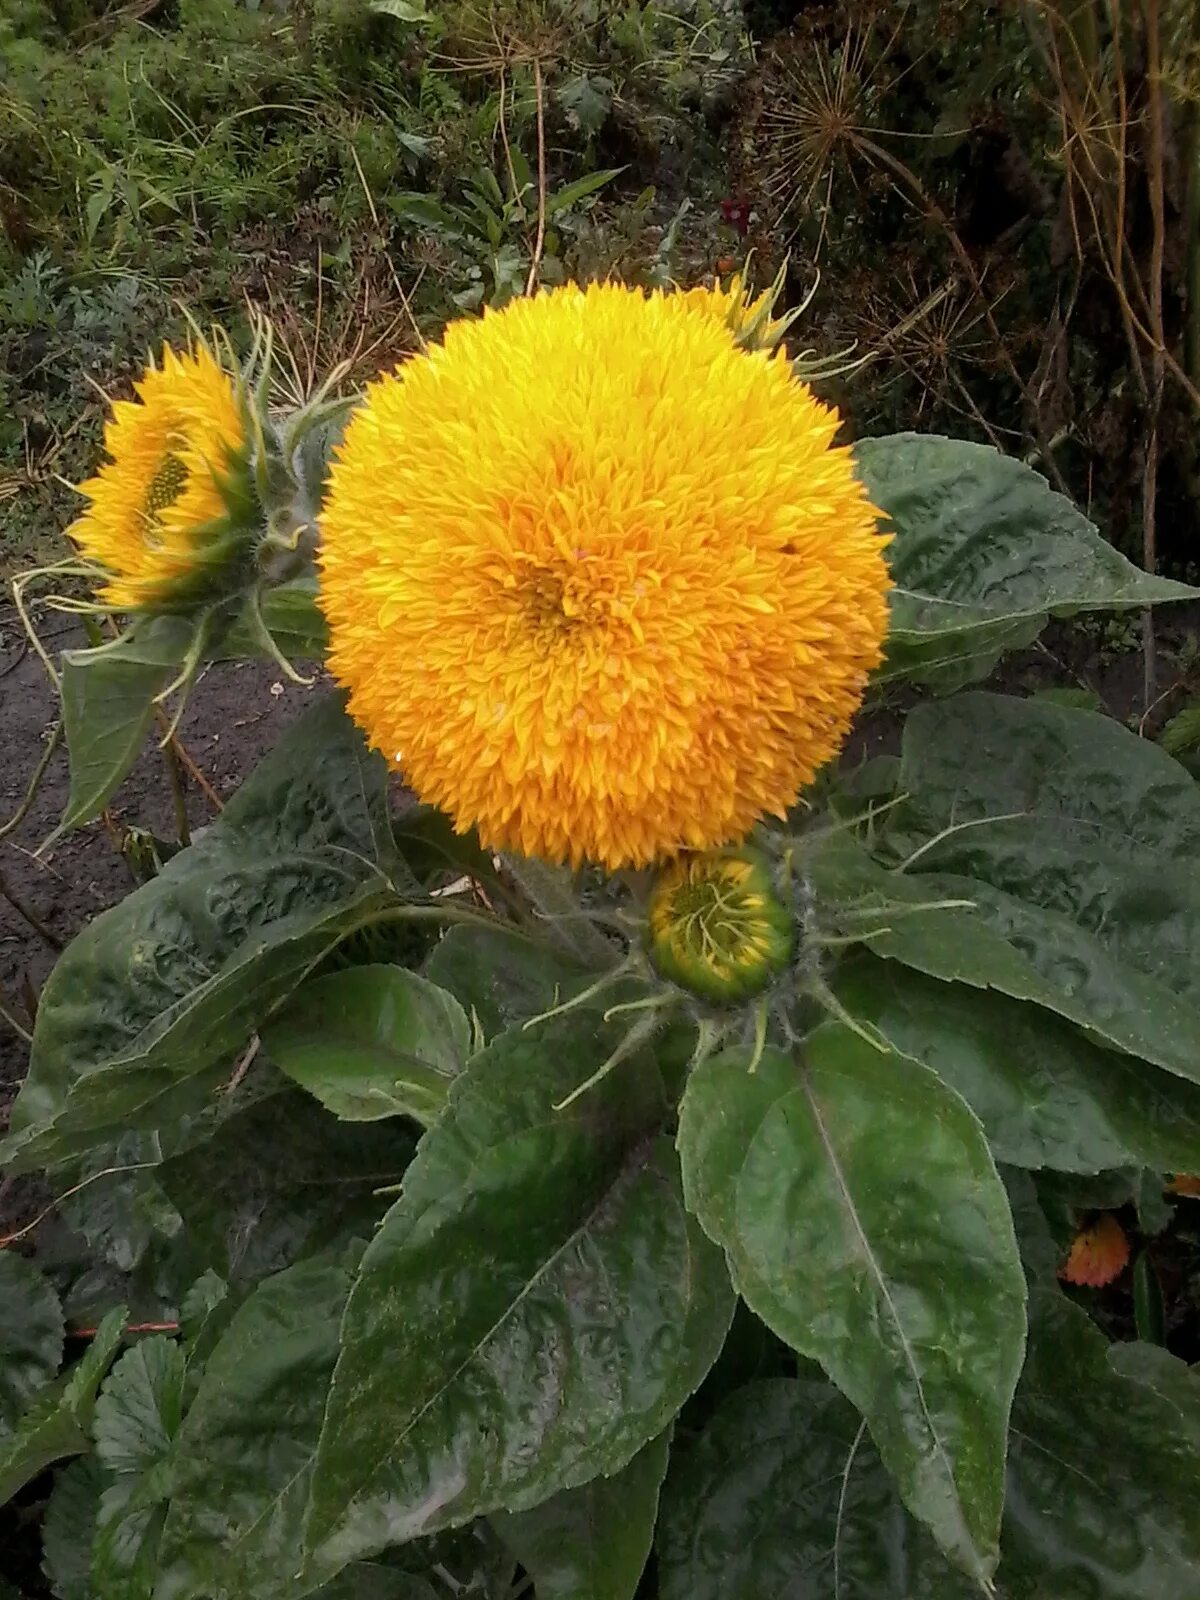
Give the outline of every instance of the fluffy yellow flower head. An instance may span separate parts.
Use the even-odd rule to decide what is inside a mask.
[[[443,342],[372,385],[339,448],[322,519],[322,603],[331,627],[330,669],[349,690],[350,712],[423,799],[444,809],[461,829],[476,825],[484,844],[559,861],[636,865],[738,839],[765,813],[782,814],[843,740],[886,635],[888,576],[875,512],[855,476],[850,452],[831,445],[839,418],[792,378],[786,359],[739,350],[718,318],[696,315],[683,298],[609,286],[561,289],[449,327]]]
[[[151,365],[135,387],[136,401],[114,401],[103,439],[109,460],[78,489],[90,504],[67,532],[82,554],[110,575],[99,597],[116,610],[141,610],[201,599],[216,575],[245,544],[255,510],[247,463],[249,451],[244,412],[233,380],[204,345],[200,343],[182,355],[164,346],[161,366]]]

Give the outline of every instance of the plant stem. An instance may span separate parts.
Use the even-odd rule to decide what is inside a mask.
[[[532,295],[537,285],[545,239],[547,202],[546,187],[546,165],[544,92],[542,72],[540,59],[535,56],[533,63],[535,88],[538,171],[538,200],[536,236],[525,291],[527,296]]]
[[[1161,75],[1160,0],[1144,0],[1147,60],[1148,120],[1147,180],[1153,227],[1149,284],[1150,330],[1153,338],[1148,423],[1143,481],[1143,566],[1148,573],[1155,572],[1157,561],[1156,517],[1159,459],[1159,428],[1165,378],[1165,333],[1163,313],[1163,291],[1165,244],[1164,117],[1165,90]],[[1146,608],[1143,621],[1144,672],[1144,698],[1146,707],[1154,700],[1156,680],[1155,640],[1152,609]]]
[[[163,753],[169,779],[176,822],[178,840],[181,847],[186,848],[191,842],[182,770],[174,740],[170,739],[163,747]]]
[[[30,810],[48,766],[60,742],[62,733],[62,725],[61,721],[54,724],[50,735],[23,799],[13,814],[0,828],[0,839],[4,838],[18,827]]]

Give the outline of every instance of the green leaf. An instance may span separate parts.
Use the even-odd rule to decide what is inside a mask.
[[[264,1047],[279,1067],[342,1120],[367,1121],[408,1114],[424,1124],[435,1120],[443,1108],[450,1083],[463,1066],[471,1049],[471,1025],[455,997],[426,979],[397,966],[373,965],[335,972],[304,986],[262,1033]]]
[[[670,1438],[666,1432],[644,1447],[616,1476],[596,1478],[578,1488],[567,1490],[524,1512],[494,1515],[492,1524],[533,1579],[538,1600],[634,1600],[652,1543],[661,1487],[667,1468]]]
[[[1173,756],[1196,750],[1200,745],[1200,705],[1190,704],[1179,712],[1165,725],[1158,738],[1162,749]]]
[[[318,585],[315,575],[307,574],[264,590],[256,601],[247,597],[242,611],[213,643],[211,654],[213,660],[257,658],[265,654],[260,632],[251,619],[250,605],[257,603],[262,621],[283,655],[291,661],[318,661],[324,658],[328,642],[328,628],[318,603]]]
[[[975,693],[915,709],[906,722],[900,788],[908,797],[885,837],[889,848],[909,861],[907,892],[931,899],[954,897],[974,901],[981,921],[1011,952],[1002,970],[983,964],[975,980],[1048,1005],[1120,1048],[1194,1081],[1200,1081],[1200,974],[1193,957],[1200,943],[1200,787],[1162,750],[1104,717],[1009,697]],[[877,953],[906,959],[912,918],[905,918],[887,945],[868,940]],[[956,976],[920,959],[911,963],[938,976]]]
[[[96,817],[127,775],[142,747],[154,716],[154,698],[169,681],[169,673],[183,661],[195,626],[181,617],[158,616],[136,624],[118,640],[94,649],[63,652],[61,682],[63,717],[69,757],[70,781],[66,810],[53,838]]]
[[[1032,1001],[1084,1027],[1098,1041],[1189,1078],[1200,1078],[1200,1017],[1171,997],[1165,988],[1124,963],[1068,915],[1043,910],[976,878],[946,873],[888,870],[845,836],[825,837],[805,862],[817,900],[823,935],[860,943],[876,954],[937,978]]]
[[[91,922],[62,955],[41,996],[28,1075],[15,1104],[3,1154],[18,1170],[57,1160],[135,1127],[152,1128],[201,1104],[228,1072],[253,1031],[342,937],[399,904],[384,870],[393,853],[386,813],[386,772],[381,758],[369,755],[336,696],[309,711],[289,732],[197,842],[173,858],[158,877]]]
[[[433,20],[420,0],[368,0],[369,9],[379,14],[387,15],[408,23],[425,23]]]
[[[557,89],[557,97],[573,126],[587,137],[597,134],[607,120],[612,106],[614,82],[603,75],[580,73],[566,79]]]
[[[780,1379],[753,1384],[731,1394],[689,1449],[676,1451],[664,1491],[656,1547],[660,1600],[760,1600],[767,1595],[796,1600],[967,1600],[980,1593],[976,1585],[950,1566],[926,1531],[895,1502],[893,1487],[855,1409],[831,1385],[814,1379]]]
[[[462,926],[451,928],[431,953],[424,970],[429,978],[456,997],[468,1015],[477,1019],[485,1038],[490,1039],[508,1027],[521,1024],[552,1009],[596,980],[592,974],[545,943],[515,930]]]
[[[1149,1070],[1136,1059],[1101,1046],[1058,1017],[994,991],[938,981],[903,965],[860,953],[838,971],[832,987],[850,1016],[878,1028],[897,1050],[926,1064],[963,1097],[981,1121],[997,1160],[1020,1166],[1092,1173],[1121,1166],[1142,1165],[1164,1172],[1200,1169],[1200,1088]]]
[[[120,1358],[112,1370],[96,1404],[93,1431],[96,1455],[112,1474],[139,1474],[164,1456],[182,1421],[184,1358],[180,1345],[163,1335],[142,1338]]]
[[[95,1600],[90,1581],[91,1552],[101,1495],[109,1477],[94,1455],[86,1455],[73,1461],[57,1475],[47,1506],[42,1528],[43,1550],[43,1570],[58,1600]]]
[[[1000,1575],[1004,1594],[1014,1600],[1085,1596],[1090,1600],[1154,1600],[1195,1594],[1200,1562],[1200,1436],[1196,1398],[1182,1386],[1193,1381],[1163,1352],[1147,1357],[1145,1345],[1130,1354],[1110,1345],[1084,1312],[1054,1290],[1039,1290],[1031,1299],[1029,1354],[1013,1413],[1007,1504]]]
[[[621,1035],[574,1017],[497,1038],[456,1080],[443,1118],[425,1135],[398,1200],[366,1252],[345,1312],[340,1353],[322,1432],[307,1532],[320,1574],[372,1551],[501,1509],[523,1512],[559,1491],[619,1470],[668,1424],[720,1353],[734,1304],[723,1262],[685,1212],[673,1150],[656,1132],[665,1115],[659,1077],[645,1056],[633,1056],[561,1112],[553,1107],[604,1061]]]
[[[345,1124],[327,1114],[304,1093],[290,1090],[253,1105],[221,1122],[208,1138],[162,1163],[156,1175],[180,1212],[195,1250],[226,1280],[246,1282],[283,1269],[308,1252],[339,1248],[352,1237],[369,1238],[388,1205],[375,1191],[397,1185],[415,1148],[412,1136],[402,1128]]]
[[[156,1336],[140,1341],[117,1362],[97,1402],[93,1430],[97,1457],[114,1477],[101,1495],[91,1565],[94,1600],[151,1600],[159,1542],[165,1516],[166,1478],[163,1470],[182,1419],[185,1363],[182,1349],[172,1339]]]
[[[156,1600],[243,1600],[270,1600],[309,1592],[292,1581],[301,1560],[301,1527],[326,1397],[338,1347],[338,1328],[351,1278],[347,1265],[309,1260],[263,1281],[239,1309],[209,1359],[196,1394],[178,1436],[171,1477],[171,1501],[161,1539]]]
[[[802,1061],[770,1050],[752,1075],[741,1052],[710,1059],[692,1074],[680,1110],[679,1142],[687,1200],[712,1238],[726,1248],[735,1285],[753,1310],[796,1350],[818,1361],[865,1417],[877,1445],[907,1504],[963,1569],[982,1582],[994,1570],[1002,1500],[1006,1424],[1023,1351],[1025,1289],[1006,1197],[981,1129],[965,1105],[930,1070],[898,1053],[875,1048],[842,1027],[825,1026],[806,1041]]]
[[[1090,521],[1031,468],[984,445],[933,436],[900,434],[861,442],[854,449],[860,474],[875,504],[885,510],[895,533],[888,557],[896,584],[884,677],[906,677],[945,689],[986,676],[1002,653],[1031,643],[1051,615],[1064,616],[1087,610],[1133,608],[1164,600],[1195,598],[1194,588],[1140,572],[1100,536]]]
[[[64,1336],[63,1315],[57,1294],[36,1267],[9,1248],[0,1250],[0,1448],[35,1394],[57,1373],[62,1359]]]
[[[546,209],[547,216],[553,216],[575,204],[598,190],[625,170],[624,166],[613,169],[606,169],[589,174],[565,185],[548,197]]]
[[[13,1433],[0,1440],[0,1506],[7,1502],[22,1486],[59,1459],[88,1449],[89,1431],[97,1391],[121,1341],[128,1311],[123,1306],[108,1313],[78,1364],[41,1390]]]

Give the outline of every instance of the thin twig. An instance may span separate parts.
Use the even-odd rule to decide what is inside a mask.
[[[215,811],[219,813],[223,810],[224,803],[177,734],[172,734],[168,744],[174,751],[181,765],[188,775],[197,785]],[[170,725],[166,712],[160,707],[156,707],[156,717],[161,728],[166,731]]]
[[[92,1174],[57,1197],[30,1222],[14,1232],[0,1237],[0,1249],[9,1247],[34,1230],[64,1202],[100,1178],[134,1171],[151,1169],[156,1166],[154,1161],[105,1168]]]
[[[525,291],[526,296],[532,295],[536,289],[545,242],[547,198],[544,96],[543,78],[540,59],[535,57],[533,63],[536,103],[538,202],[536,236]]]
[[[10,1010],[4,1000],[0,998],[0,1018],[8,1024],[23,1040],[27,1044],[32,1044],[32,1033],[21,1024]]]
[[[64,943],[44,922],[39,915],[11,886],[2,872],[0,872],[0,894],[51,948],[60,953],[64,947]]]
[[[54,723],[45,749],[34,772],[24,797],[13,814],[4,824],[0,825],[0,840],[15,831],[28,813],[35,799],[48,766],[59,744],[62,733],[62,721]]]

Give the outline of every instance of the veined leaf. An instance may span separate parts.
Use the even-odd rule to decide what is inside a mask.
[[[768,1595],[797,1600],[970,1600],[981,1590],[947,1562],[926,1530],[902,1510],[863,1421],[847,1400],[826,1381],[782,1378],[752,1384],[730,1395],[691,1447],[677,1452],[664,1491],[656,1545],[660,1600],[759,1600]]]
[[[424,969],[428,977],[455,996],[467,1014],[475,1018],[488,1040],[507,1027],[526,1022],[558,1005],[594,981],[594,975],[547,944],[512,929],[465,926],[452,927],[431,953]]]
[[[1200,1088],[1149,1069],[1141,1061],[1098,1044],[1054,1014],[994,991],[938,981],[900,963],[860,953],[840,969],[832,983],[839,1000],[855,1019],[874,1025],[900,1051],[925,1063],[964,1098],[981,1121],[996,1159],[1019,1166],[1091,1173],[1123,1166],[1144,1166],[1163,1172],[1200,1170]]]
[[[295,724],[198,842],[172,859],[160,875],[88,925],[61,957],[41,997],[28,1077],[15,1103],[3,1155],[18,1169],[56,1161],[134,1127],[149,1127],[204,1103],[257,1026],[340,938],[400,903],[385,874],[392,850],[386,811],[385,772],[333,697]]]
[[[451,1081],[465,1063],[471,1048],[471,1027],[464,1010],[452,994],[416,974],[396,966],[372,965],[331,973],[303,987],[263,1032],[264,1046],[278,1066],[343,1121],[370,1121],[406,1114],[427,1125],[443,1110]]]
[[[538,1600],[634,1600],[652,1544],[661,1487],[668,1465],[669,1432],[644,1447],[621,1471],[611,1477],[598,1477],[575,1489],[567,1490],[524,1512],[493,1515],[493,1526],[519,1559],[526,1572],[533,1577]]]
[[[734,1304],[723,1262],[684,1210],[673,1150],[656,1132],[664,1115],[657,1072],[645,1057],[629,1058],[587,1094],[559,1112],[553,1108],[604,1060],[620,1036],[571,1019],[501,1036],[456,1079],[446,1111],[425,1136],[398,1201],[367,1249],[348,1302],[314,1477],[307,1538],[321,1576],[360,1555],[498,1510],[525,1511],[554,1493],[618,1471],[668,1424],[717,1357]]]
[[[0,1449],[6,1434],[14,1428],[35,1394],[57,1373],[62,1359],[64,1336],[63,1314],[57,1294],[35,1265],[8,1249],[0,1251]]]
[[[39,1391],[14,1431],[0,1440],[0,1507],[8,1501],[21,1487],[59,1459],[85,1451],[90,1445],[89,1430],[97,1392],[121,1341],[127,1315],[125,1306],[107,1314],[78,1364]]]
[[[1191,587],[1146,574],[1122,557],[1071,502],[1054,491],[1034,469],[985,445],[940,437],[904,433],[860,442],[855,449],[857,465],[874,503],[885,511],[896,534],[888,553],[896,585],[884,677],[908,677],[946,690],[985,676],[1003,652],[1030,644],[1050,618],[1087,610],[1132,608],[1163,601],[1197,597]]]
[[[153,718],[155,697],[168,682],[171,670],[183,662],[194,626],[180,617],[159,616],[137,623],[120,639],[94,649],[66,651],[62,659],[62,697],[64,724],[69,757],[70,785],[66,810],[54,837],[96,817],[128,773],[141,750]]]
[[[687,1200],[710,1236],[727,1251],[734,1283],[752,1309],[795,1350],[818,1361],[861,1412],[906,1503],[968,1575],[985,1582],[996,1565],[1008,1413],[1023,1354],[1025,1287],[1004,1189],[978,1124],[962,1101],[927,1068],[897,1052],[875,1048],[842,1027],[826,1026],[805,1041],[802,1060],[769,1050],[752,1075],[741,1051],[712,1058],[692,1074],[680,1109],[679,1141]]]

